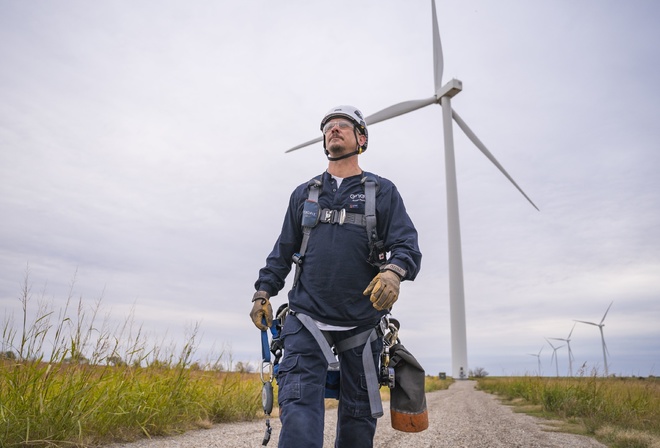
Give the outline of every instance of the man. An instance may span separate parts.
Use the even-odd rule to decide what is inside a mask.
[[[321,121],[325,154],[329,161],[327,171],[313,181],[297,186],[291,196],[281,233],[256,281],[251,318],[258,329],[265,330],[264,320],[269,327],[274,317],[269,299],[282,289],[293,263],[297,263],[294,284],[289,294],[290,315],[286,318],[282,332],[284,352],[277,376],[281,424],[279,447],[323,447],[324,391],[328,366],[332,361],[322,349],[326,339],[336,346],[340,367],[340,387],[336,447],[372,447],[378,413],[371,409],[370,398],[378,387],[378,379],[373,375],[382,346],[382,338],[372,337],[349,349],[338,349],[363,335],[370,335],[398,298],[400,280],[414,280],[419,270],[421,261],[416,230],[393,183],[387,179],[363,172],[358,163],[358,156],[368,148],[368,132],[361,111],[351,106],[338,106],[327,113]],[[374,180],[376,228],[377,239],[368,235],[368,216],[373,216],[373,206],[369,206],[368,180]]]

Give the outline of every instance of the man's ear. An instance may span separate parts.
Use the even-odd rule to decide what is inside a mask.
[[[359,146],[363,146],[365,143],[367,139],[366,136],[360,133],[358,133],[358,140]]]

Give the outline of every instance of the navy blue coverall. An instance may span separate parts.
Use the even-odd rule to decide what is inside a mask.
[[[365,227],[349,223],[339,224],[320,223],[311,231],[298,282],[288,295],[290,310],[301,313],[325,324],[357,328],[347,331],[332,331],[331,336],[337,341],[375,327],[387,310],[377,311],[363,291],[378,272],[378,268],[368,262],[369,242]],[[324,393],[327,363],[316,341],[295,316],[288,316],[282,333],[284,344],[284,356],[280,364],[277,379],[281,422],[280,447],[323,447]],[[376,423],[370,412],[362,356],[363,346],[339,354],[341,377],[336,447],[372,447]],[[385,178],[377,177],[379,184],[376,197],[377,232],[388,253],[387,263],[394,263],[407,271],[404,280],[413,280],[419,271],[421,260],[417,232],[406,210],[402,199],[394,184]],[[303,206],[309,195],[308,182],[297,187],[292,194],[280,234],[254,287],[275,296],[283,287],[292,267],[292,256],[300,250],[303,234],[301,222]],[[365,194],[361,174],[344,179],[339,187],[330,174],[324,171],[318,201],[321,208],[335,210],[345,209],[347,213],[365,214]],[[379,339],[371,343],[376,367],[382,343]]]

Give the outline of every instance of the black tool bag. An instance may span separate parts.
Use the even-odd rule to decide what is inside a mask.
[[[397,430],[405,432],[420,432],[428,428],[428,413],[425,395],[425,371],[411,353],[399,342],[390,348],[390,361],[389,366],[394,368],[395,374],[395,386],[390,391],[390,410],[392,427]]]

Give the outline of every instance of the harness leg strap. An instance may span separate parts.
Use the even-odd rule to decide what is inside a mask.
[[[317,342],[323,353],[328,363],[328,367],[335,370],[339,368],[339,362],[336,358],[329,343],[322,332],[315,323],[312,318],[304,314],[292,312],[312,335]]]
[[[371,343],[379,337],[375,328],[358,334],[336,343],[335,347],[339,353],[363,345],[364,347],[362,354],[362,358],[372,418],[378,418],[383,416],[383,410],[382,403],[379,391],[379,380],[373,360],[373,353],[371,347]]]
[[[378,334],[375,328],[350,337],[334,344],[338,353],[360,346],[364,346],[362,358],[371,412],[372,417],[377,418],[382,417],[384,413],[380,396],[378,375],[373,360],[373,352],[370,344],[378,338]],[[339,362],[336,358],[328,341],[311,317],[301,313],[291,312],[291,314],[295,315],[312,335],[317,342],[323,353],[328,363],[328,367],[335,370],[339,368]]]

